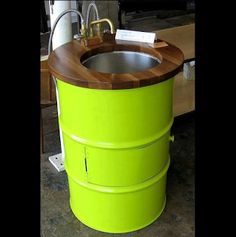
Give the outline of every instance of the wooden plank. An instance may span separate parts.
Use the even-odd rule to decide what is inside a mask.
[[[183,72],[181,72],[175,76],[174,86],[173,97],[173,111],[174,117],[190,112],[195,110],[195,80],[188,80],[183,77]]]
[[[183,51],[185,60],[192,59],[196,58],[195,57],[195,24],[191,24],[187,25],[176,27],[161,30],[155,31],[153,32],[157,33],[157,38],[168,42],[173,44],[179,48]]]
[[[47,105],[55,102],[56,100],[55,90],[54,86],[50,77],[50,73],[48,67],[47,59],[45,60],[45,59],[40,61],[40,97],[41,103],[42,105],[47,104]]]

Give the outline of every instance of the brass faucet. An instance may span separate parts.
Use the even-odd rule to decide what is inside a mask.
[[[110,28],[111,35],[112,34],[114,34],[115,33],[114,26],[111,20],[107,18],[102,18],[104,19],[101,19],[90,22],[89,26],[90,36],[91,37],[95,36],[94,35],[93,30],[93,25],[96,25],[97,24],[99,29],[98,33],[99,37],[101,33],[100,27],[100,23],[108,22],[107,23],[109,24]]]
[[[81,37],[82,38],[86,38],[86,27],[84,22],[82,22],[80,31]]]

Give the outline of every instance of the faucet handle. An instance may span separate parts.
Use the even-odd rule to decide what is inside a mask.
[[[82,38],[86,38],[86,27],[84,22],[82,22],[81,25],[80,34]]]
[[[84,22],[82,22],[80,32],[79,32],[73,36],[73,39],[78,40],[83,39],[81,38],[86,38],[86,30]]]

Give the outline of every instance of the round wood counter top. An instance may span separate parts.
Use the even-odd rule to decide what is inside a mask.
[[[76,86],[97,89],[124,89],[141,87],[155,84],[168,79],[174,76],[182,69],[182,65],[184,60],[184,56],[181,50],[167,42],[162,46],[158,46],[159,40],[156,41],[156,46],[151,44],[127,41],[116,41],[113,34],[111,38],[104,35],[102,43],[96,45],[86,46],[83,41],[74,40],[55,49],[49,56],[48,63],[50,72],[58,79]],[[99,53],[110,52],[112,51],[133,51],[146,53],[155,57],[161,61],[160,64],[146,70],[130,73],[105,73],[96,71],[89,69],[82,65],[81,61],[91,56]]]

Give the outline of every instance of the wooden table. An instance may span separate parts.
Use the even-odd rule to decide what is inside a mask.
[[[40,93],[40,101],[41,105],[47,105],[54,104],[56,100],[55,88],[51,78],[50,79],[50,75],[47,62],[48,56],[41,56],[40,69],[40,88],[41,86]]]
[[[187,61],[195,60],[195,24],[188,25],[177,27],[165,29],[164,30],[154,31],[157,35],[157,39],[162,39],[171,43],[178,47],[183,51],[186,63]],[[174,85],[173,100],[173,112],[175,117],[195,110],[195,80],[188,80],[183,77],[183,72],[180,72],[176,77]]]

